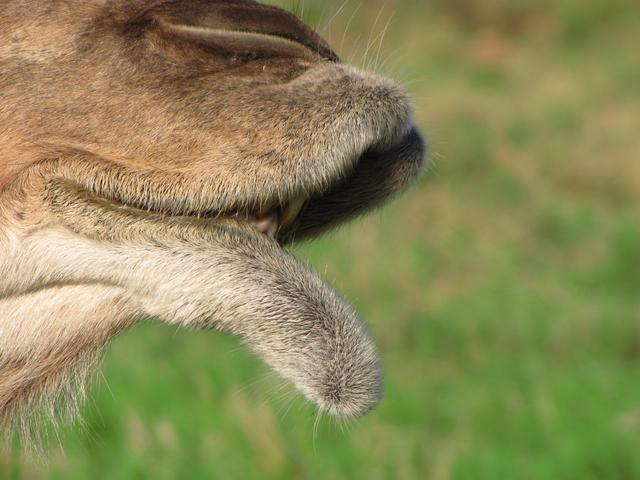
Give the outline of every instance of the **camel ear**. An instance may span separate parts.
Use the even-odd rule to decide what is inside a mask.
[[[142,16],[175,35],[196,41],[209,42],[220,48],[237,52],[241,54],[252,52],[259,57],[274,56],[273,52],[280,52],[280,56],[294,56],[316,60],[323,58],[332,61],[338,61],[338,57],[324,40],[320,36],[291,13],[277,7],[264,5],[252,0],[183,0],[158,2],[147,8]]]

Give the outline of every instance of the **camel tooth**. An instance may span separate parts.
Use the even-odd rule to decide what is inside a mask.
[[[306,197],[301,196],[296,198],[290,203],[286,207],[283,212],[281,224],[284,227],[289,225],[296,219],[303,207],[306,201]]]

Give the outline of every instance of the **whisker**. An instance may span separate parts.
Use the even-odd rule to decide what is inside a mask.
[[[285,405],[284,413],[282,412],[283,408],[280,408],[278,411],[279,420],[279,424],[282,424],[296,402],[297,398],[295,394],[292,394]]]
[[[347,32],[348,32],[355,17],[362,6],[362,3],[359,3],[353,12],[348,21],[345,28],[340,45],[340,52],[342,52],[344,47],[344,43],[346,38]]]
[[[321,417],[323,413],[323,411],[321,408],[317,408],[316,418],[315,419],[313,427],[313,447],[314,453],[317,453],[316,447],[316,443],[318,431],[318,429]]]
[[[367,46],[363,55],[363,64],[367,66],[368,54],[371,48],[375,42],[375,39],[372,43],[372,38],[381,16],[384,10],[384,4],[380,9],[375,19],[374,23],[369,32],[369,36],[367,42]]]
[[[378,67],[379,63],[380,55],[385,38],[388,30],[392,22],[395,12],[389,17],[389,18],[385,26],[383,31],[379,42],[378,43],[378,50],[377,50],[375,62],[374,67],[374,71],[378,71]]]
[[[321,31],[322,35],[325,35],[333,22],[340,15],[347,5],[349,1],[350,0],[344,0],[342,4],[337,10],[334,14],[326,23],[322,28]]]

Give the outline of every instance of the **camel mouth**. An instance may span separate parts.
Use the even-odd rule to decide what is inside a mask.
[[[121,179],[118,190],[111,194],[68,179],[51,179],[47,186],[47,198],[54,214],[73,232],[83,237],[121,244],[136,242],[158,246],[159,256],[168,248],[172,257],[184,250],[188,269],[212,262],[216,272],[200,282],[212,291],[202,303],[211,302],[211,314],[201,313],[191,325],[219,329],[242,336],[249,347],[323,410],[342,417],[355,417],[365,414],[379,403],[383,394],[383,382],[376,348],[364,323],[350,304],[315,272],[294,257],[286,246],[292,243],[315,237],[334,226],[381,205],[413,181],[425,165],[425,143],[416,127],[410,125],[404,134],[392,142],[376,142],[358,154],[351,164],[332,176],[326,187],[307,190],[301,188],[279,201],[266,199],[236,209],[227,204],[218,210],[193,203],[191,209],[184,208],[194,197],[182,195],[182,203],[171,209],[166,195],[156,205],[131,191],[141,192],[144,179],[133,174]],[[154,300],[147,311],[159,318],[175,315],[175,310],[156,309]],[[165,295],[182,295],[182,289]]]
[[[397,127],[393,137],[373,139],[350,153],[345,153],[337,168],[329,169],[322,182],[311,184],[296,172],[282,178],[280,191],[258,189],[250,196],[239,193],[234,200],[210,178],[166,175],[162,172],[153,173],[129,171],[110,162],[107,169],[104,161],[91,164],[92,175],[82,178],[72,178],[64,173],[51,179],[47,188],[50,201],[58,206],[54,208],[67,221],[76,216],[83,205],[92,204],[91,212],[99,218],[116,214],[114,221],[121,221],[122,217],[151,218],[159,222],[178,222],[206,229],[219,223],[251,230],[268,238],[283,247],[296,242],[312,239],[333,228],[384,204],[392,197],[406,189],[421,172],[426,164],[426,147],[419,130],[410,122],[403,127]]]
[[[101,204],[107,204],[121,212],[135,213],[142,216],[157,215],[167,218],[176,219],[184,219],[193,223],[210,221],[235,224],[250,227],[258,233],[280,243],[281,232],[286,231],[295,221],[309,199],[307,196],[300,196],[283,205],[276,205],[271,207],[258,209],[248,209],[225,212],[212,211],[192,212],[181,214],[168,214],[164,212],[142,207],[138,205],[133,206],[127,203],[100,197]]]
[[[121,194],[107,195],[103,192],[85,191],[85,197],[90,196],[103,207],[121,214],[132,214],[138,217],[154,216],[159,219],[174,220],[203,225],[223,223],[249,228],[269,238],[282,246],[315,237],[334,226],[384,204],[390,195],[402,190],[402,184],[409,184],[423,170],[425,157],[425,145],[416,127],[410,127],[400,139],[384,145],[376,143],[358,155],[356,160],[337,174],[322,188],[307,191],[301,186],[295,190],[301,192],[276,201],[265,198],[238,206],[231,205],[208,208],[203,205],[198,208],[171,208],[161,200],[155,203]],[[189,198],[184,198],[180,204],[190,204]],[[77,193],[83,188],[73,188]]]
[[[411,125],[400,139],[393,142],[375,144],[361,154],[356,161],[344,174],[325,189],[310,194],[304,201],[300,209],[296,203],[296,214],[288,216],[279,229],[277,238],[280,243],[285,245],[312,239],[333,228],[384,205],[395,196],[407,189],[424,170],[427,164],[427,145],[418,128]]]

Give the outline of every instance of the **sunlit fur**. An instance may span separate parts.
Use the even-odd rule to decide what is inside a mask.
[[[338,415],[357,416],[374,407],[383,395],[378,355],[365,327],[352,307],[335,291],[283,248],[284,244],[314,236],[379,205],[408,186],[424,167],[424,143],[413,125],[409,99],[396,83],[343,64],[323,39],[289,13],[248,0],[49,0],[5,0],[0,11],[0,422],[29,431],[35,411],[58,416],[74,415],[101,349],[115,335],[150,315],[178,325],[220,329],[239,335],[249,347],[323,409]],[[284,205],[301,195],[310,199],[296,220],[273,240],[232,217],[233,212]]]

